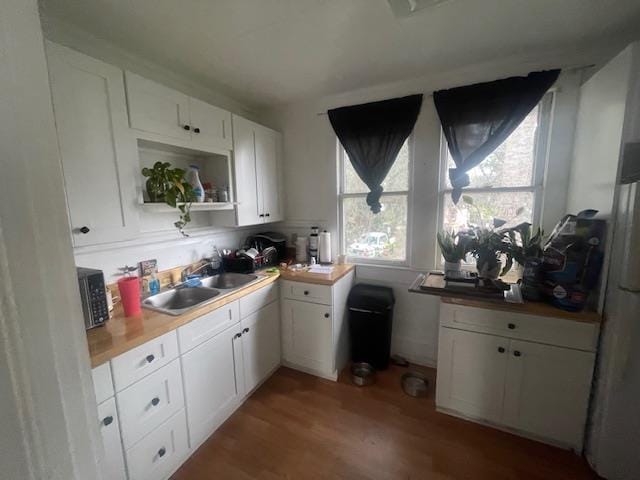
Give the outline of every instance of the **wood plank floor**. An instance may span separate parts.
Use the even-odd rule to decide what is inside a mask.
[[[346,377],[335,383],[285,368],[279,370],[213,435],[202,445],[174,476],[173,480],[222,479],[226,480],[321,479],[363,480],[368,479],[498,480],[502,479],[533,480],[577,480],[599,478],[589,470],[583,459],[569,452],[515,436],[436,412],[432,386],[428,398],[417,399],[406,396],[399,387],[399,377],[406,369],[393,367],[387,371],[379,373],[377,385],[360,388],[351,385]],[[435,370],[426,369],[428,376],[435,378]]]

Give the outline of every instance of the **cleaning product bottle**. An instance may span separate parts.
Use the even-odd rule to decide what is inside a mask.
[[[191,186],[194,192],[195,196],[194,201],[200,203],[204,201],[205,195],[204,189],[199,177],[199,167],[196,165],[190,165],[190,169],[188,173],[187,181]]]
[[[155,270],[151,272],[151,277],[148,283],[149,293],[152,295],[158,294],[160,291],[160,282],[158,278]]]

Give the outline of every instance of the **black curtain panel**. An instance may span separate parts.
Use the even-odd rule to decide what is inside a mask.
[[[422,95],[414,95],[406,97],[328,110],[329,120],[340,142],[347,153],[355,171],[370,190],[366,200],[373,213],[379,213],[381,207],[380,198],[383,191],[381,184],[387,175],[405,141],[412,131],[419,113],[422,101]]]
[[[468,171],[479,164],[505,140],[540,101],[559,76],[560,69],[531,73],[525,77],[516,77],[434,92],[434,101],[448,146],[456,167],[449,169],[449,177],[453,188],[452,199],[456,204],[461,196],[462,188],[469,185]]]

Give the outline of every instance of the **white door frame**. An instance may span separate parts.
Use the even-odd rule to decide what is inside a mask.
[[[0,442],[0,463],[7,478],[34,479],[100,479],[99,466],[103,455],[89,365],[89,359],[65,203],[61,166],[58,151],[41,27],[36,0],[4,0],[0,5],[0,158],[0,420],[4,437]]]

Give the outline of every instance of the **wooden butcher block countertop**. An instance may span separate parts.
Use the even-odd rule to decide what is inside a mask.
[[[327,285],[333,285],[344,276],[355,269],[355,265],[351,264],[343,264],[339,265],[333,265],[333,270],[330,274],[310,273],[306,270],[294,271],[290,269],[280,269],[280,277],[286,280],[316,284]]]
[[[125,317],[121,305],[117,305],[114,310],[114,316],[102,326],[87,331],[87,336],[92,368],[104,363],[119,355],[190,322],[199,317],[262,288],[278,279],[279,273],[273,274],[260,274],[263,280],[238,290],[231,294],[211,303],[178,316],[172,316],[143,308],[140,315],[133,317]]]

